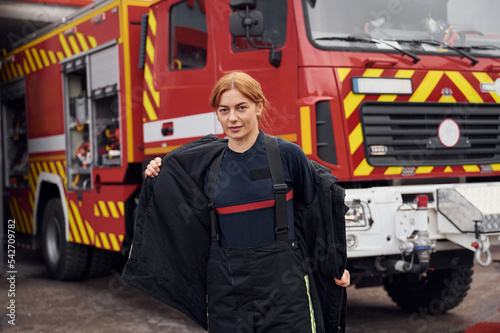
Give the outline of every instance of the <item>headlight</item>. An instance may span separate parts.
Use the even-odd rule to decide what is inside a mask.
[[[370,209],[366,203],[359,200],[355,200],[351,201],[347,201],[346,204],[349,208],[349,209],[345,216],[346,228],[355,228],[358,230],[366,230],[370,228],[373,222],[371,215]]]

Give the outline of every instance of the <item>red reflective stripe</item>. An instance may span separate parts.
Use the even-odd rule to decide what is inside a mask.
[[[239,205],[216,208],[216,211],[220,214],[227,214],[236,213],[253,210],[265,208],[274,206],[275,204],[275,200],[266,200],[268,201],[263,201],[245,204]],[[292,190],[287,193],[286,198],[287,201],[293,198],[293,190]]]

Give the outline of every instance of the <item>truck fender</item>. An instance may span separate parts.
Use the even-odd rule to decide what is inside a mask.
[[[57,186],[58,190],[58,195],[61,200],[65,222],[65,235],[66,241],[70,241],[69,240],[68,215],[66,197],[65,199],[64,192],[65,194],[63,183],[61,177],[55,174],[45,172],[41,172],[38,177],[37,184],[37,189],[35,199],[34,210],[33,214],[34,224],[34,236],[38,235],[38,225],[39,209],[43,209],[45,207],[39,207],[43,193],[42,187],[44,183],[48,183]]]

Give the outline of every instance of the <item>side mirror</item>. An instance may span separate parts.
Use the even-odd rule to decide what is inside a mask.
[[[251,41],[250,36],[261,36],[264,32],[264,21],[262,12],[255,10],[257,0],[230,0],[230,5],[233,11],[230,16],[230,32],[234,37],[246,36],[249,45],[257,49],[270,49],[269,58],[269,63],[275,67],[280,67],[282,52],[276,49],[274,44],[270,46],[258,46]]]
[[[248,12],[248,17],[246,17],[245,11],[236,11],[230,14],[230,31],[233,36],[247,36],[247,27],[249,28],[248,30],[249,36],[259,36],[263,34],[264,30],[264,25],[263,16],[262,12],[257,10],[253,10]]]

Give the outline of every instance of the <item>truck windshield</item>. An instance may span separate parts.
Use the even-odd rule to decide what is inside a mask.
[[[500,11],[500,1],[495,0],[351,0],[304,0],[304,7],[309,36],[313,45],[323,49],[341,49],[345,48],[385,52],[389,50],[396,52],[424,53],[429,52],[444,52],[462,57],[466,54],[487,57],[500,57],[500,26],[496,17]]]

